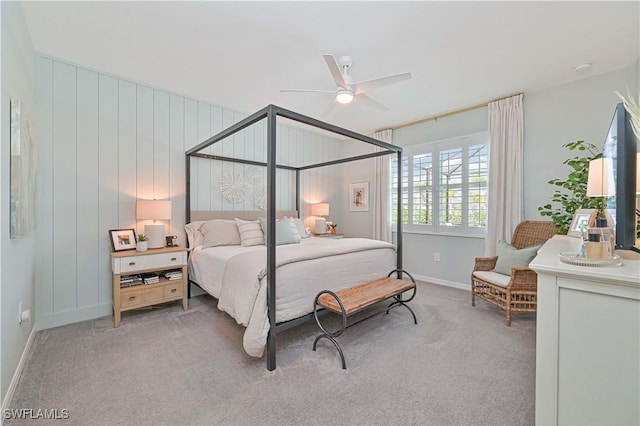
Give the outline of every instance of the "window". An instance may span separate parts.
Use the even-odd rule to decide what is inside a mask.
[[[404,150],[401,170],[398,170],[397,158],[391,158],[393,222],[397,217],[397,193],[399,177],[402,185],[403,224],[407,230],[443,233],[484,234],[487,220],[488,160],[488,137],[486,132],[480,133],[433,143],[409,147]]]

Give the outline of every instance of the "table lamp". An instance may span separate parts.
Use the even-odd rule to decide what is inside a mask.
[[[315,204],[311,206],[311,213],[313,216],[317,216],[315,224],[315,234],[324,234],[327,232],[326,225],[326,219],[324,216],[329,216],[330,207],[328,203],[318,203],[320,204]]]
[[[600,158],[590,161],[589,167],[587,189],[587,197],[606,197],[615,196],[616,192],[615,184],[613,176],[613,166],[612,159],[608,158]],[[598,210],[597,220],[606,220],[605,206],[603,200],[601,200]]]
[[[144,225],[144,233],[148,238],[148,248],[160,248],[164,247],[165,243],[164,224],[155,222],[158,220],[167,220],[171,219],[171,214],[172,206],[171,201],[147,200],[137,200],[136,217],[139,220],[153,220],[153,223],[148,223]]]

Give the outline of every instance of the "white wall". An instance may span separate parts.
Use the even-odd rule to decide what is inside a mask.
[[[619,100],[613,91],[625,91],[627,87],[637,91],[640,62],[633,67],[606,74],[583,79],[525,94],[524,103],[525,136],[524,167],[525,219],[546,220],[539,215],[537,207],[548,202],[555,188],[546,183],[552,178],[566,177],[568,169],[562,163],[569,155],[563,144],[580,139],[588,141],[601,148],[615,107]],[[405,231],[404,248],[404,267],[412,273],[435,282],[468,287],[475,257],[484,254],[484,239],[480,238],[409,233]],[[487,130],[487,107],[397,130],[393,134],[393,143],[404,147]],[[370,167],[364,167],[344,173],[343,187],[348,187],[348,180],[358,179],[364,181],[371,180]],[[364,227],[370,227],[370,212],[367,216],[360,216],[358,222],[346,221],[355,229],[354,233],[364,232]],[[440,252],[441,262],[433,262],[433,252]]]
[[[562,164],[565,159],[578,155],[561,146],[566,143],[581,140],[591,143],[602,149],[613,115],[615,106],[622,101],[613,92],[617,90],[624,94],[627,88],[637,91],[637,66],[617,71],[526,94],[524,98],[525,127],[524,162],[524,198],[525,219],[540,219],[538,207],[549,202],[556,188],[546,183],[552,178],[566,178],[571,168]]]
[[[0,394],[4,402],[10,397],[7,393],[14,377],[34,324],[33,320],[29,323],[18,324],[18,303],[23,302],[23,309],[31,309],[34,316],[35,262],[35,232],[17,239],[9,239],[9,210],[10,198],[9,175],[10,170],[9,159],[9,99],[15,98],[22,101],[23,109],[34,118],[36,104],[34,95],[33,58],[33,49],[19,2],[4,2],[0,3],[1,11],[1,50],[2,48],[0,119],[1,160],[0,173],[0,266],[0,313],[0,353]]]
[[[244,114],[46,57],[37,56],[36,70],[40,148],[38,211],[38,298],[39,326],[45,328],[110,314],[112,291],[108,229],[135,228],[140,234],[144,224],[135,220],[136,199],[170,199],[173,203],[172,219],[166,222],[166,233],[178,235],[178,245],[186,244],[183,228],[185,219],[185,151],[243,118]],[[244,166],[198,159],[191,164],[192,206],[202,210],[256,210],[251,197],[244,203],[235,204],[223,199],[219,191],[220,174],[223,170],[242,171]],[[280,126],[278,158],[284,163],[312,162],[330,158],[339,145],[337,141],[302,130]],[[262,123],[207,149],[207,153],[258,160],[264,160],[264,127]],[[305,173],[302,179],[303,213],[308,203],[326,201],[339,204],[338,193],[340,174],[327,169]],[[292,181],[284,171],[277,174],[284,184],[278,195],[279,207],[293,208]]]

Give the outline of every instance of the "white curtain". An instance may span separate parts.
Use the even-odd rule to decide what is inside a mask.
[[[517,224],[523,220],[523,152],[524,138],[523,94],[488,103],[488,119],[490,154],[489,169],[488,214],[487,233],[485,241],[485,256],[495,255],[498,241],[511,242],[511,238]]]
[[[372,206],[373,239],[390,242],[392,241],[391,220],[390,191],[389,163],[390,159],[390,154],[374,158],[374,174],[372,188],[372,193],[371,208]],[[386,129],[374,133],[372,137],[383,142],[392,144],[392,129]],[[376,146],[376,153],[384,149]]]

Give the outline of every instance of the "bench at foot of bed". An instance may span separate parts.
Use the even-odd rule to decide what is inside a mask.
[[[416,293],[416,283],[412,276],[404,270],[393,270],[386,277],[335,292],[328,290],[321,291],[315,298],[313,311],[316,322],[322,332],[314,341],[312,351],[316,351],[317,344],[320,339],[325,338],[334,344],[340,355],[342,362],[342,368],[346,370],[346,361],[342,350],[335,338],[343,334],[346,329],[363,321],[383,313],[387,313],[392,309],[399,306],[405,306],[412,315],[416,325],[418,320],[410,307],[406,304],[414,298]],[[318,307],[325,308],[342,316],[342,327],[334,332],[327,331],[322,325],[318,316]],[[377,303],[391,298],[395,299],[388,306],[348,325],[348,317],[365,309]],[[409,277],[410,281],[390,277],[396,273],[403,273]],[[411,296],[403,301],[401,294],[413,289]]]

